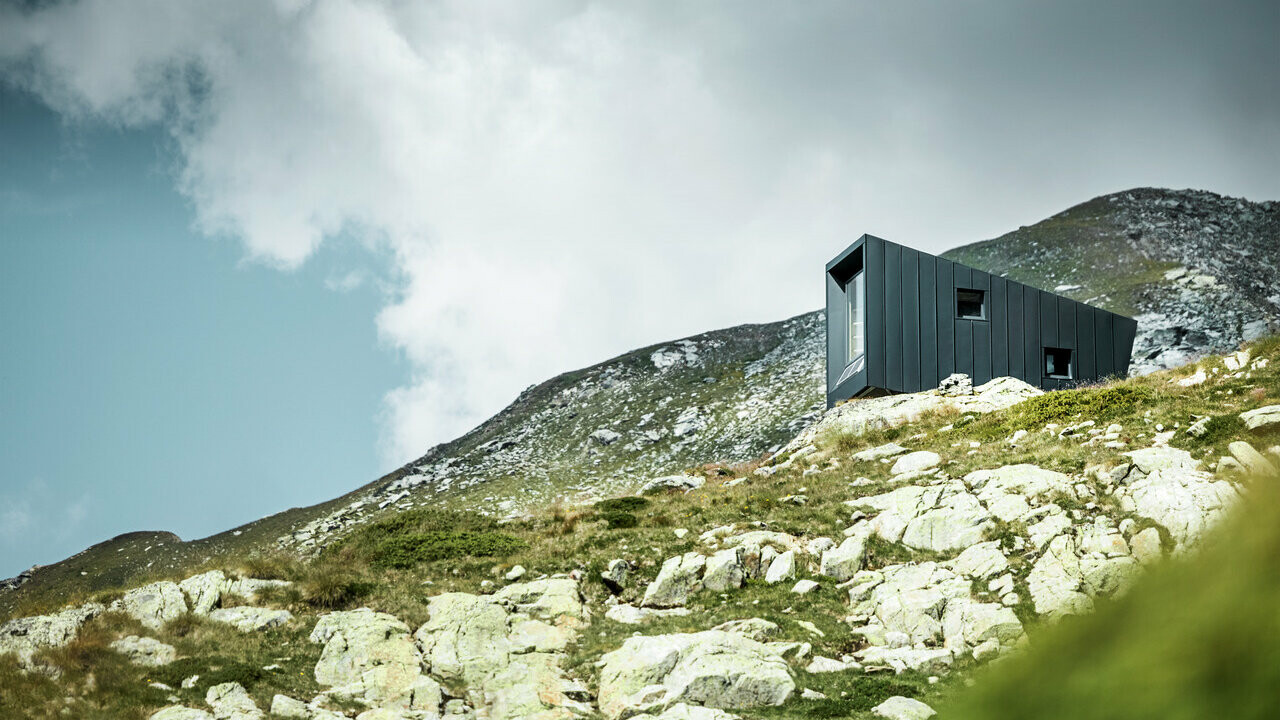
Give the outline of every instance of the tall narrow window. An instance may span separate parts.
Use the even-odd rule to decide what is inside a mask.
[[[1044,348],[1044,359],[1045,377],[1059,379],[1071,379],[1073,376],[1071,360],[1072,351],[1068,349],[1056,348]]]
[[[864,271],[859,271],[845,284],[845,292],[848,305],[847,309],[848,323],[848,352],[845,364],[850,363],[865,353],[865,275]]]
[[[958,288],[956,292],[956,311],[957,317],[963,319],[986,320],[985,297],[985,292],[981,290]]]

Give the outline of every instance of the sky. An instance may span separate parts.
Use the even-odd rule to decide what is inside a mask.
[[[354,488],[468,430],[536,381],[642,346],[732,324],[778,320],[820,306],[822,264],[864,231],[933,252],[1004,233],[1098,195],[1137,186],[1194,187],[1257,200],[1280,199],[1280,5],[1270,2],[654,2],[394,2],[390,0],[72,0],[0,4],[0,422],[0,576],[59,559],[123,531],[164,528],[190,539]]]

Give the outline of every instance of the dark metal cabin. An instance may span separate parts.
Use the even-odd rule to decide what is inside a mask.
[[[1012,376],[1048,390],[1127,373],[1137,325],[1135,320],[869,235],[864,235],[827,264],[827,406],[854,397],[929,390],[952,373],[967,373],[976,385],[1000,376]]]

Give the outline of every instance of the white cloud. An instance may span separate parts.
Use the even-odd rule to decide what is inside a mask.
[[[1052,56],[1041,74],[1009,78],[1011,57],[960,33],[943,38],[934,27],[954,27],[890,9],[790,8],[780,17],[773,6],[630,6],[621,4],[260,0],[81,0],[32,12],[0,11],[0,60],[15,80],[73,119],[166,127],[180,151],[178,185],[193,202],[199,229],[240,237],[252,258],[287,269],[298,266],[329,236],[350,233],[397,260],[396,289],[377,320],[381,336],[411,359],[413,378],[387,395],[387,460],[401,463],[492,413],[530,382],[650,342],[737,322],[771,320],[819,306],[818,265],[854,236],[868,230],[933,250],[1003,230],[1122,184],[1194,176],[1189,166],[1128,142],[1126,119],[1091,116],[1095,131],[1045,137],[1043,122],[1066,124],[1080,98],[1040,97],[1015,120],[991,111],[1011,93],[1062,77],[1104,77],[1115,69],[1108,57],[1059,70]],[[1173,115],[1149,103],[1166,124],[1142,136],[1178,142],[1207,120],[1193,114]],[[997,31],[1005,15],[997,8],[965,25]],[[338,290],[366,279],[356,271],[331,280]],[[1183,77],[1176,85],[1182,99],[1197,88]]]

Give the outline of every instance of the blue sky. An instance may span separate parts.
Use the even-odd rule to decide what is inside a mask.
[[[233,239],[211,239],[192,232],[190,206],[175,190],[161,132],[65,127],[53,113],[30,97],[9,90],[0,96],[0,296],[0,408],[0,575],[11,576],[33,563],[54,562],[98,540],[136,529],[171,529],[185,538],[204,536],[288,507],[328,499],[374,478],[383,468],[377,445],[382,394],[403,380],[404,366],[379,340],[371,320],[384,298],[371,283],[343,291],[327,287],[362,266],[374,271],[377,258],[353,243],[334,243],[297,272],[286,273],[245,261],[243,247]]]
[[[602,3],[589,0],[274,0],[58,0],[0,6],[0,576],[56,560],[121,531],[167,528],[188,539],[347,491],[475,426],[533,383],[638,347],[721,327],[786,318],[822,305],[822,264],[864,231],[932,252],[1003,234],[1101,194],[1142,186],[1204,189],[1254,200],[1280,199],[1279,3],[1266,0],[1221,5],[1185,0],[1080,3],[970,0],[943,3],[811,2]]]

